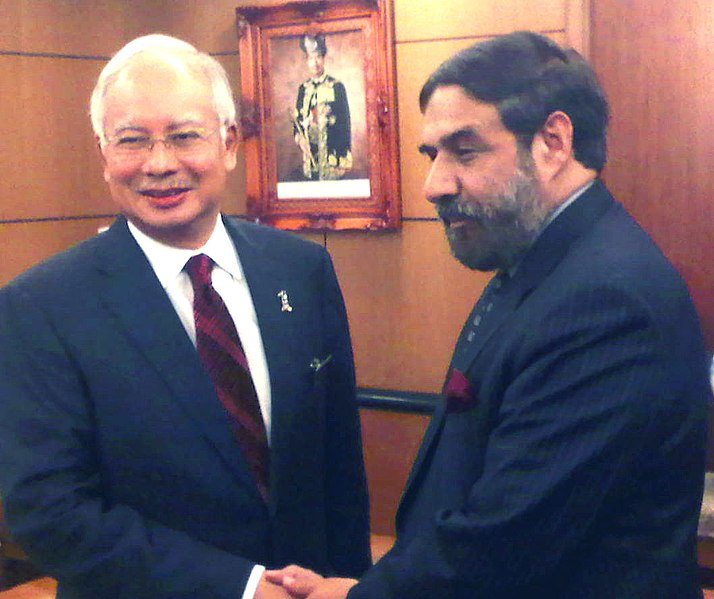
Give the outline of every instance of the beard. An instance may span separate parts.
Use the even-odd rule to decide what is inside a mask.
[[[482,271],[502,270],[511,268],[518,263],[534,240],[551,211],[538,189],[538,185],[533,173],[533,163],[528,155],[520,155],[516,172],[503,186],[501,191],[488,196],[472,197],[461,195],[439,206],[438,213],[444,223],[452,254],[460,262],[469,268]]]

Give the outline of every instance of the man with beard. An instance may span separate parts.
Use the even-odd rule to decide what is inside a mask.
[[[592,71],[581,57],[534,33],[518,32],[477,44],[448,59],[428,78],[419,98],[424,117],[421,151],[432,163],[424,189],[443,222],[454,257],[471,269],[498,272],[470,315],[457,342],[443,392],[407,482],[397,516],[395,546],[358,581],[347,579],[324,579],[295,566],[268,575],[296,596],[325,599],[347,596],[351,599],[548,597],[553,598],[701,598],[696,579],[695,540],[703,481],[707,406],[710,397],[704,347],[696,314],[684,282],[652,241],[598,179],[605,162],[607,103]]]

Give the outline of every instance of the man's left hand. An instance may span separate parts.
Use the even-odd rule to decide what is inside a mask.
[[[355,585],[358,581],[354,579],[344,578],[325,578],[308,569],[292,565],[280,570],[266,571],[265,576],[271,582],[282,585],[293,597],[300,599],[344,599],[351,587]]]

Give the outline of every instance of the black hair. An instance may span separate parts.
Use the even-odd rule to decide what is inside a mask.
[[[575,158],[586,167],[600,171],[606,162],[606,137],[609,111],[606,97],[592,69],[576,51],[563,49],[546,37],[532,32],[518,31],[475,44],[459,52],[440,65],[430,76],[422,88],[418,99],[423,113],[437,86],[458,85],[477,100],[494,104],[505,127],[513,133],[523,147],[530,148],[534,135],[538,132],[552,112],[561,111],[569,116],[573,126],[573,145]]]
[[[308,54],[308,48],[312,51],[316,51],[320,56],[325,56],[327,52],[325,37],[323,34],[319,33],[314,35],[307,35],[301,36],[299,41],[300,47],[305,54]]]

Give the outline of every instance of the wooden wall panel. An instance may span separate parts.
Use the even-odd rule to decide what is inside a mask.
[[[421,414],[403,413],[372,409],[362,409],[360,413],[362,426],[362,435],[367,476],[370,496],[372,534],[387,535],[395,535],[394,521],[397,506],[412,463],[428,423],[428,416]]]
[[[99,61],[56,58],[16,56],[0,56],[0,95],[2,106],[0,113],[0,161],[4,173],[0,188],[3,200],[0,204],[0,219],[38,218],[107,213],[114,209],[106,197],[100,162],[87,114],[89,97],[96,77],[103,63]]]
[[[0,50],[34,53],[50,53],[86,56],[108,56],[132,37],[140,34],[145,26],[156,20],[151,10],[152,4],[150,0],[1,0],[0,5]]]
[[[532,0],[452,0],[437,2],[430,0],[395,0],[396,42],[480,36],[490,36],[518,29],[530,29],[538,31],[565,30],[568,0],[540,0],[536,6]]]
[[[609,137],[609,161],[604,177],[615,194],[653,236],[687,280],[703,322],[709,349],[714,350],[714,237],[711,232],[714,221],[714,170],[711,165],[714,148],[712,125],[714,121],[714,45],[712,41],[714,10],[712,3],[704,0],[673,0],[666,2],[599,0],[593,6],[591,57],[611,102],[612,119]]]
[[[251,0],[244,2],[237,0],[212,0],[208,3],[204,0],[186,0],[179,2],[175,0],[156,0],[155,4],[163,10],[159,29],[164,32],[186,40],[203,50],[212,53],[237,52],[237,39],[235,23],[235,10],[237,5],[242,4],[258,5],[268,3],[264,0]]]
[[[434,217],[435,213],[432,205],[424,199],[423,183],[428,173],[429,161],[418,153],[417,148],[421,140],[422,117],[419,109],[418,98],[422,86],[432,71],[452,54],[475,43],[476,39],[472,38],[460,39],[397,45],[396,63],[397,67],[397,85],[399,113],[399,131],[400,159],[402,182],[402,208],[404,217]]]
[[[439,392],[455,340],[463,322],[490,275],[468,270],[451,257],[441,223],[436,221],[404,222],[401,234],[376,234],[346,233],[329,236],[327,246],[333,257],[346,301],[353,337],[358,383],[362,386],[432,392]]]
[[[19,223],[0,223],[0,287],[8,282],[15,276],[43,259],[95,234],[99,227],[108,225],[112,219],[100,218],[78,220],[60,221],[56,220]]]

